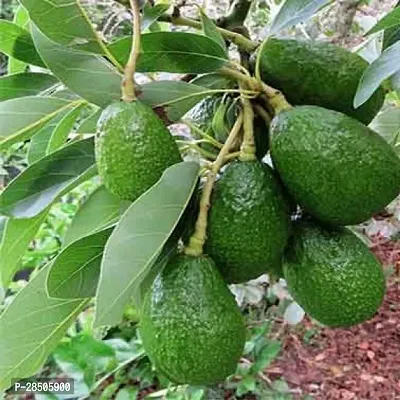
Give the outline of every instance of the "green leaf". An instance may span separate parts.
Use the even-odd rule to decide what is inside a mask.
[[[370,126],[373,130],[377,132],[387,140],[390,144],[395,145],[398,141],[398,137],[400,133],[400,107],[391,107],[379,113],[371,123]]]
[[[163,14],[170,8],[170,4],[157,4],[151,7],[147,1],[143,9],[143,16],[141,22],[141,27],[142,31],[143,31],[149,28],[153,23],[157,21],[159,17]]]
[[[170,121],[179,121],[181,117],[202,99],[210,95],[209,89],[203,87],[180,81],[169,81],[157,81],[148,83],[139,87],[139,98],[144,102],[150,104],[153,108],[162,107],[164,113]]]
[[[12,57],[9,57],[7,70],[9,74],[14,74],[21,73],[25,72],[26,68],[27,68],[28,64],[22,61],[16,59]],[[13,22],[17,25],[25,28],[29,20],[29,16],[25,8],[19,5],[15,12]]]
[[[396,26],[385,29],[384,34],[383,42],[382,44],[382,48],[383,50],[389,47],[395,43],[400,40],[400,26]],[[398,1],[395,6],[395,9],[400,9],[400,1]]]
[[[86,107],[86,102],[81,103],[67,113],[59,122],[55,128],[49,139],[48,146],[47,144],[46,154],[49,154],[57,150],[63,146],[69,135],[73,129],[76,122],[78,118],[81,114],[83,108]]]
[[[210,19],[204,12],[201,8],[199,9],[200,17],[204,34],[211,39],[221,46],[224,51],[226,52],[226,43],[222,35],[218,30],[213,20]]]
[[[121,95],[121,76],[115,68],[102,57],[94,54],[86,53],[66,48],[50,40],[39,31],[37,27],[32,26],[32,35],[36,46],[39,53],[48,67],[60,81],[64,83],[69,89],[88,101],[103,107],[112,102],[120,99]]]
[[[182,232],[181,231],[178,226],[173,233],[164,246],[158,257],[149,270],[145,278],[141,280],[139,284],[135,286],[134,294],[132,298],[137,309],[141,308],[145,294],[150,287],[154,281],[159,272],[162,271],[172,257],[172,256],[176,254],[178,247],[178,242],[181,235],[177,235]]]
[[[323,7],[330,3],[330,0],[286,0],[280,9],[278,13],[272,23],[270,30],[270,34],[275,34],[284,29],[290,28],[299,23],[307,20]]]
[[[47,209],[32,218],[28,219],[17,219],[7,218],[4,229],[3,236],[0,246],[0,287],[7,288],[16,272],[21,268],[21,260],[28,248],[29,244],[32,240],[47,216],[49,210]]]
[[[41,67],[46,68],[46,67],[36,50],[30,33],[25,29],[12,22],[4,20],[0,20],[0,52],[2,52],[13,58]]]
[[[176,73],[202,73],[214,71],[221,67],[228,62],[224,49],[213,40],[205,36],[192,33],[180,32],[155,32],[143,34],[141,41],[141,50],[137,68],[137,72],[157,72],[162,71]],[[122,65],[125,65],[129,56],[129,50],[131,46],[131,38],[126,37],[119,40],[113,43],[109,46],[110,51]]]
[[[95,326],[112,325],[120,322],[125,308],[148,273],[179,221],[190,200],[198,180],[199,164],[191,162],[183,162],[172,166],[166,170],[160,180],[137,200],[131,206],[125,213],[110,237],[105,249],[102,262],[100,280],[96,297],[96,303]]]
[[[375,25],[365,34],[368,35],[390,28],[400,25],[400,8],[396,8],[386,15]]]
[[[8,100],[0,103],[0,124],[1,128],[0,135],[0,150],[17,142],[27,140],[42,126],[60,112],[74,105],[75,104],[66,100],[49,97],[25,97]]]
[[[0,317],[0,391],[9,388],[13,380],[17,380],[34,375],[40,368],[55,347],[65,334],[68,328],[87,304],[87,300],[57,300],[48,298],[45,284],[48,271],[48,265],[38,273],[24,289],[22,289]]]
[[[74,218],[63,240],[63,247],[67,246],[76,240],[93,233],[117,221],[119,218],[123,209],[124,200],[123,202],[116,196],[107,191],[103,185],[91,194],[91,195],[80,208]]]
[[[190,81],[190,83],[199,86],[210,89],[225,89],[234,87],[233,81],[217,73],[211,73],[207,74],[201,75]]]
[[[50,269],[47,280],[47,290],[50,297],[64,299],[69,299],[90,298],[95,296],[100,273],[100,267],[105,245],[114,228],[108,228],[80,239],[72,243],[67,247],[55,258]]]
[[[384,33],[384,37],[382,47],[383,50],[389,47],[400,40],[400,27],[395,27],[393,28],[388,28]]]
[[[109,345],[103,341],[97,339],[89,332],[84,331],[69,339],[64,341],[58,345],[53,354],[55,361],[67,375],[72,375],[76,384],[83,381],[88,370],[93,369],[94,375],[108,371],[107,365],[112,361],[116,361],[115,354],[115,350]],[[90,389],[95,382],[87,382],[87,385]],[[76,391],[74,398],[78,398]],[[86,396],[78,396],[81,398]]]
[[[263,347],[259,354],[257,354],[256,360],[252,367],[252,371],[258,372],[262,371],[271,364],[272,361],[277,357],[281,350],[281,343],[277,341],[269,341],[267,345]]]
[[[69,100],[70,101],[82,100],[82,98],[75,93],[70,90],[66,88],[64,89],[62,89],[58,90],[52,94],[52,97]],[[57,87],[60,88],[60,87],[61,86]]]
[[[27,158],[30,165],[34,163],[45,156],[49,141],[53,132],[56,127],[66,114],[68,110],[63,110],[65,111],[60,112],[51,120],[46,124],[38,131],[34,135],[31,140],[30,144]]]
[[[17,218],[28,218],[37,215],[56,199],[60,194],[95,175],[96,171],[95,165],[94,144],[94,137],[74,142],[43,158],[36,163],[32,165],[19,175],[8,185],[0,196],[0,213]]]
[[[54,42],[59,43],[67,47],[78,49],[100,54],[104,53],[101,45],[101,41],[96,33],[79,1],[77,0],[20,0],[21,4],[26,8],[29,13],[30,18],[41,31]]]
[[[90,134],[95,134],[97,129],[97,122],[101,114],[102,110],[98,110],[94,112],[81,123],[77,130],[77,133]]]
[[[390,77],[390,83],[392,90],[399,92],[400,92],[400,70]]]
[[[238,386],[236,391],[236,395],[241,396],[245,394],[250,392],[250,393],[254,391],[256,387],[256,379],[255,377],[251,375],[247,375],[240,381],[239,386]]]
[[[386,49],[377,60],[374,61],[365,71],[360,81],[354,100],[354,107],[357,108],[366,102],[378,88],[384,80],[388,78],[400,70],[400,42],[397,42]]]
[[[8,219],[6,216],[1,216],[0,214],[0,244],[3,239],[3,235],[5,231],[6,223]]]
[[[44,91],[57,84],[58,80],[54,76],[43,73],[21,73],[19,74],[9,75],[0,78],[0,102],[11,99],[16,98],[36,95]]]

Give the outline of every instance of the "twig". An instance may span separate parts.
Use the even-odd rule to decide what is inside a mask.
[[[235,152],[234,152],[226,156],[224,162],[225,160],[225,163],[232,160],[233,159],[238,158],[240,156],[241,152],[239,151]]]
[[[253,41],[238,33],[225,29],[221,28],[217,28],[223,37],[228,40],[235,44],[239,47],[251,53],[255,51],[259,45],[259,43]],[[174,24],[174,25],[191,27],[197,29],[202,29],[202,25],[200,21],[180,16],[174,17],[173,15],[163,14],[159,19],[160,21]]]
[[[188,143],[181,148],[181,151],[185,151],[191,149],[195,150],[196,151],[206,158],[209,159],[214,160],[218,157],[216,155],[200,147],[200,146],[195,143]]]
[[[132,17],[133,27],[133,37],[131,50],[128,62],[125,68],[125,72],[124,77],[122,84],[122,97],[123,101],[127,102],[131,102],[136,100],[135,88],[134,76],[136,71],[136,67],[137,63],[140,53],[141,31],[140,12],[139,0],[130,0],[130,4],[132,9],[133,19]]]
[[[221,67],[218,71],[220,74],[231,78],[244,83],[254,91],[264,93],[268,99],[269,102],[276,112],[293,107],[287,102],[287,101],[283,93],[276,89],[266,84],[260,80],[256,78],[248,76],[232,68],[228,67]]]
[[[222,149],[223,145],[213,137],[205,132],[201,129],[191,122],[187,120],[182,120],[182,123],[188,126],[190,130],[192,130],[212,144],[213,146],[217,148]]]
[[[265,110],[262,106],[258,104],[254,104],[253,107],[254,109],[257,113],[264,121],[266,124],[267,125],[269,126],[272,120],[271,116],[270,115],[267,110]]]
[[[225,159],[236,139],[242,127],[243,119],[243,114],[240,113],[224,145],[213,164],[211,169],[207,174],[206,182],[204,185],[200,203],[200,208],[198,218],[196,222],[195,231],[191,238],[190,238],[188,246],[184,250],[185,254],[196,256],[200,256],[203,252],[203,248],[206,238],[208,213],[210,206],[212,190],[217,177],[217,175],[220,169],[225,162]]]

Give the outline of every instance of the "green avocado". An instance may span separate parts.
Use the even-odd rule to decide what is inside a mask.
[[[98,122],[95,148],[98,171],[107,189],[112,193],[125,200],[134,201],[158,181],[165,169],[174,164],[182,161],[178,148],[172,136],[166,127],[149,106],[139,101],[130,103],[120,102],[111,104],[102,113]]]
[[[295,223],[293,236],[285,254],[283,269],[288,288],[295,301],[299,303],[306,313],[320,322],[331,327],[348,327],[363,322],[373,316],[382,302],[385,291],[385,278],[380,264],[364,243],[354,234],[346,228],[326,228],[319,225],[314,221],[308,220]]]
[[[201,130],[219,141],[223,144],[227,138],[229,132],[232,128],[238,112],[238,108],[237,103],[231,102],[230,107],[227,107],[227,111],[225,117],[220,125],[220,131],[216,132],[214,128],[218,123],[214,119],[222,102],[222,96],[217,95],[207,97],[198,103],[188,112],[184,118]],[[261,117],[256,115],[254,119],[254,137],[256,148],[256,157],[261,160],[267,153],[269,149],[269,128]],[[219,150],[211,145],[207,144],[201,144],[202,148],[215,154],[218,154]],[[196,139],[201,139],[200,135],[194,131],[192,133]]]
[[[265,40],[259,52],[257,63],[261,78],[270,85],[282,91],[289,102],[294,105],[315,105],[342,112],[357,119],[365,124],[369,124],[381,108],[384,102],[385,92],[381,86],[366,103],[357,109],[353,108],[353,100],[360,80],[369,63],[358,55],[340,47],[325,42],[272,39]]]
[[[271,155],[274,165],[289,193],[304,210],[318,219],[332,225],[351,225],[360,223],[368,219],[388,205],[400,193],[400,161],[393,148],[379,135],[358,121],[338,112],[314,106],[299,106],[280,112],[273,120],[271,126]]]
[[[290,208],[275,173],[269,166],[258,161],[236,162],[229,164],[214,188],[209,216],[206,246],[206,252],[214,259],[224,278],[228,283],[239,283],[254,279],[267,272],[279,275],[281,271],[281,258],[289,236],[290,226]]]
[[[140,332],[146,352],[157,369],[176,384],[207,385],[218,383],[235,372],[237,364],[242,354],[245,342],[245,327],[241,313],[233,297],[211,259],[206,256],[196,257],[185,255],[176,255],[157,277],[145,296],[141,313]]]

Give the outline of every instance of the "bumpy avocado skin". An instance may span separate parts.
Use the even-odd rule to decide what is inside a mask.
[[[351,225],[360,223],[368,219],[375,213],[380,211],[397,196],[400,190],[400,161],[393,149],[382,137],[356,120],[338,112],[314,106],[300,106],[280,112],[273,120],[271,126],[271,155],[274,165],[290,194],[305,211],[324,222],[335,225]]]
[[[284,262],[284,274],[290,293],[308,314],[323,324],[333,327],[348,327],[362,322],[373,316],[382,302],[385,291],[385,278],[380,264],[364,243],[354,234],[346,228],[328,228],[320,226],[314,221],[301,221],[295,224],[294,233],[285,255]]]
[[[294,105],[315,105],[342,112],[357,119],[365,124],[369,124],[376,115],[383,105],[385,94],[384,90],[381,86],[367,102],[357,109],[353,108],[353,101],[360,80],[365,70],[368,66],[367,62],[358,55],[340,47],[328,43],[309,41],[273,39],[268,39],[261,48],[258,61],[262,79],[272,86],[282,91],[290,103]]]
[[[281,258],[290,233],[290,210],[282,189],[274,172],[269,166],[258,161],[242,162],[238,161],[230,164],[216,184],[213,192],[208,224],[208,232],[206,244],[206,252],[214,259],[224,278],[228,283],[239,283],[254,279],[267,272],[280,276],[281,268]]]
[[[179,384],[210,385],[221,381],[234,372],[243,350],[245,342],[245,328],[242,316],[233,296],[227,287],[212,260],[206,256],[196,257],[184,255],[177,255],[158,276],[145,296],[141,316],[140,331],[145,350],[156,367],[172,381]]]
[[[111,104],[103,112],[98,122],[96,141],[96,158],[99,173],[107,189],[112,193],[125,200],[134,201],[154,184],[158,181],[165,169],[174,164],[182,161],[177,145],[166,127],[149,106],[139,101],[130,103],[120,102]]]
[[[222,99],[222,96],[210,96],[201,101],[186,114],[185,119],[196,125],[200,129],[204,132],[217,139],[217,140],[221,140],[221,138],[217,138],[215,133],[212,128],[212,122],[216,111]],[[269,149],[269,128],[262,118],[256,115],[254,119],[254,137],[256,148],[256,157],[261,160],[267,153]],[[202,148],[215,154],[218,154],[219,150],[211,145],[207,144],[201,144]],[[194,132],[193,133],[198,140],[202,138]],[[227,127],[231,129],[233,125]]]
[[[222,96],[209,96],[199,102],[186,114],[185,118],[194,123],[202,130],[207,133],[211,133],[211,124],[215,113],[222,99]],[[216,135],[212,134],[213,138]]]

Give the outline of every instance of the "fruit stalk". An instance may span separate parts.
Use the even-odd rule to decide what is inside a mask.
[[[219,171],[225,162],[226,158],[235,142],[238,135],[241,130],[243,122],[243,113],[240,113],[223,147],[219,153],[209,172],[208,170],[206,181],[202,193],[198,218],[196,222],[194,234],[190,238],[188,246],[185,248],[184,253],[188,255],[199,256],[203,254],[203,247],[206,239],[208,214],[210,206],[213,187]]]
[[[254,112],[250,101],[247,97],[242,96],[241,100],[243,105],[243,129],[244,133],[240,156],[240,161],[252,161],[256,159],[256,147],[254,137]]]
[[[131,50],[130,54],[129,59],[125,68],[125,72],[124,77],[122,84],[122,97],[123,101],[128,102],[132,102],[136,100],[135,86],[134,77],[136,71],[136,67],[140,53],[140,46],[141,34],[140,23],[141,25],[140,16],[140,11],[139,0],[130,0],[133,17],[132,21],[133,25],[133,37]]]

